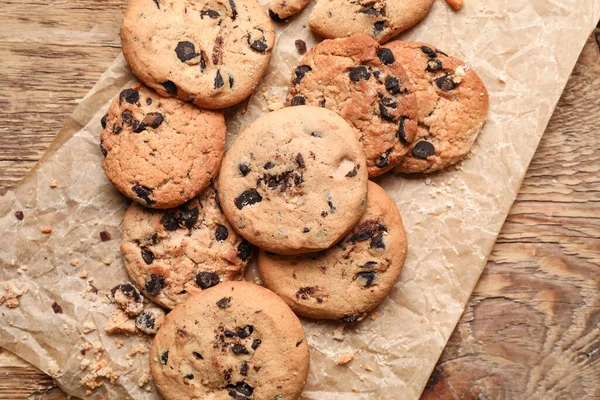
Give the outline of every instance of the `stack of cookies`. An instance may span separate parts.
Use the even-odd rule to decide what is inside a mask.
[[[119,191],[134,201],[124,216],[121,250],[131,282],[115,287],[114,296],[149,299],[169,312],[159,330],[159,317],[139,317],[145,333],[156,334],[150,354],[151,371],[159,392],[167,399],[216,398],[251,399],[297,399],[308,377],[309,357],[305,333],[297,316],[357,323],[382,302],[398,280],[407,255],[407,240],[401,216],[392,198],[371,179],[392,170],[403,173],[430,173],[458,163],[469,151],[484,122],[489,100],[482,82],[467,65],[430,45],[396,41],[380,45],[409,23],[394,21],[411,19],[390,0],[387,9],[376,3],[359,8],[364,18],[381,17],[386,21],[382,29],[364,29],[367,34],[347,31],[344,25],[328,19],[322,26],[335,25],[338,30],[319,31],[317,22],[310,27],[326,36],[353,36],[325,40],[310,50],[292,72],[286,108],[262,116],[244,128],[225,155],[225,108],[241,102],[251,94],[268,68],[275,39],[273,24],[257,1],[131,0],[121,28],[124,55],[140,82],[122,91],[102,119],[101,145],[106,175]],[[281,21],[301,9],[306,1],[271,4],[271,18]],[[264,286],[241,282],[254,253]],[[431,7],[431,1],[415,2],[412,22]],[[336,1],[327,1],[327,7],[336,7]]]

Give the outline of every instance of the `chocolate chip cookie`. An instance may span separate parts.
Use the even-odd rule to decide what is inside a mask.
[[[309,19],[309,27],[317,33],[327,38],[336,38],[345,37],[358,33],[369,35],[380,43],[384,43],[401,32],[413,26],[425,17],[433,4],[434,0],[318,0]]]
[[[180,205],[193,198],[210,184],[219,167],[224,151],[226,127],[223,114],[215,111],[202,110],[176,99],[162,98],[145,86],[138,84],[130,88],[123,90],[110,107],[107,115],[102,118],[101,122],[104,129],[100,137],[100,149],[104,156],[103,166],[107,177],[124,195],[145,206],[155,208],[168,208]]]
[[[395,203],[384,190],[373,182],[369,182],[369,191],[366,211],[356,226],[343,239],[330,249],[317,253],[292,256],[283,256],[261,251],[258,260],[259,272],[264,285],[279,295],[299,315],[320,319],[337,319],[347,323],[353,323],[361,320],[384,299],[397,281],[406,258],[407,242],[402,220]]]
[[[265,288],[246,282],[224,282],[191,298],[171,311],[154,339],[150,352],[150,369],[157,388],[164,399],[238,399],[293,400],[299,397],[306,381],[309,368],[309,356],[306,336],[300,321],[280,298]]]
[[[219,207],[214,189],[210,186],[196,198],[177,209],[156,211],[144,208],[134,203],[125,214],[123,225],[123,237],[121,249],[127,271],[134,284],[151,300],[167,308],[172,308],[177,304],[184,302],[189,296],[227,280],[241,280],[253,251],[253,246],[239,236],[226,220]]]
[[[194,102],[200,107],[212,109],[224,108],[240,102],[251,94],[268,68],[275,39],[274,29],[270,19],[256,0],[200,0],[196,1],[182,0],[131,0],[122,20],[121,33],[123,53],[133,72],[142,82],[158,91],[161,96],[176,96],[183,100]]]
[[[417,101],[404,69],[394,56],[390,49],[381,46],[373,39],[365,35],[356,35],[343,39],[326,40],[313,47],[302,59],[299,66],[294,69],[289,89],[288,104],[307,104],[324,107],[333,110],[349,122],[355,130],[364,150],[370,177],[377,176],[395,167],[408,151],[417,131]]]
[[[250,242],[266,250],[282,254],[294,254],[318,251],[329,247],[345,234],[359,219],[366,206],[367,188],[367,174],[364,155],[352,129],[344,119],[327,109],[310,106],[298,106],[285,108],[262,116],[246,127],[234,142],[224,158],[219,179],[219,197],[224,213],[236,230]]]
[[[282,22],[286,19],[296,14],[306,7],[308,0],[269,0],[269,15],[274,21],[278,22]]]
[[[458,59],[450,56],[430,45],[420,43],[393,41],[387,45],[399,62],[403,64],[414,88],[417,97],[419,126],[416,140],[411,146],[410,151],[395,170],[406,173],[422,172],[427,173],[440,170],[461,160],[470,150],[484,123],[489,106],[488,94],[483,82],[469,65]]]

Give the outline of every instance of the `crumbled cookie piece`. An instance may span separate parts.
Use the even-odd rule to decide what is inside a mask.
[[[137,384],[140,388],[147,384],[149,382],[150,378],[150,371],[145,369],[143,374],[137,382]]]
[[[132,335],[136,330],[135,321],[129,317],[126,313],[119,309],[113,312],[107,321],[104,327],[104,331],[109,335],[120,334]]]
[[[44,226],[40,228],[40,231],[44,234],[50,234],[54,231],[53,230],[51,226]]]
[[[79,275],[80,278],[83,279],[87,279],[88,275],[88,274],[87,270],[82,270]]]
[[[354,354],[353,353],[349,353],[340,356],[337,363],[339,365],[344,365],[349,363],[349,362],[353,360],[354,356]]]
[[[0,288],[0,307],[4,302],[8,308],[15,308],[20,305],[19,298],[23,295],[28,292],[29,288],[23,283],[16,281],[10,281],[5,284],[4,288]]]
[[[56,188],[58,186],[56,180],[53,178],[51,178],[49,182],[49,186],[52,188]]]
[[[79,260],[77,259],[71,259],[70,262],[71,266],[77,266],[79,264]]]
[[[92,322],[88,321],[84,323],[83,323],[81,331],[85,334],[95,331],[97,328],[95,324]]]
[[[152,307],[144,310],[138,316],[135,323],[136,327],[141,331],[149,335],[154,335],[158,330],[164,321],[165,317],[165,312],[161,309],[156,307]]]
[[[464,4],[464,0],[446,0],[447,4],[449,5],[456,11],[460,10],[463,6]]]
[[[364,368],[365,370],[370,372],[374,370],[373,369],[369,364],[364,364]]]
[[[111,292],[113,300],[119,305],[124,312],[130,316],[137,316],[143,309],[143,298],[138,289],[134,287],[131,283],[128,282],[117,286],[112,289]]]

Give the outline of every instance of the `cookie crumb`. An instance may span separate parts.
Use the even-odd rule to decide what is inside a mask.
[[[349,354],[341,355],[339,358],[337,362],[338,365],[343,365],[347,364],[354,359],[354,354],[352,353],[347,353]]]
[[[92,362],[88,359],[82,359],[80,363],[80,369],[83,370],[87,369],[91,363]]]
[[[111,265],[113,261],[112,258],[105,258],[103,261],[104,264],[107,265]]]
[[[80,278],[85,279],[88,277],[88,272],[86,270],[82,270],[79,275]]]
[[[58,186],[56,180],[53,178],[51,178],[49,182],[49,186],[52,188],[56,188]]]
[[[357,388],[353,386],[352,389],[353,392],[357,392]]]
[[[458,66],[460,67],[457,67],[452,78],[453,82],[457,84],[461,83],[464,78],[466,74],[465,69],[466,68],[462,66]]]
[[[118,349],[122,348],[124,344],[124,341],[121,339],[115,339],[115,344]]]
[[[343,341],[344,339],[344,334],[345,324],[340,324],[333,332],[333,339],[339,341]]]
[[[109,241],[111,238],[111,236],[109,232],[105,230],[100,232],[100,237],[101,241],[106,242],[104,241]]]
[[[370,372],[374,370],[373,369],[369,364],[364,364],[364,368],[365,370]]]
[[[506,83],[507,81],[507,76],[506,72],[502,71],[498,76],[498,80],[502,83]]]
[[[275,111],[284,108],[284,104],[280,102],[270,102],[267,107],[269,111]]]
[[[44,226],[40,229],[43,234],[51,234],[53,231],[52,227],[50,226]]]
[[[15,216],[18,220],[22,221],[24,219],[24,215],[23,211],[19,211],[21,210],[15,212]]]
[[[446,0],[447,4],[453,9],[456,11],[460,10],[463,6],[464,4],[464,0]]]
[[[25,284],[18,282],[8,282],[3,289],[0,289],[0,305],[6,303],[7,308],[16,308],[20,305],[19,298],[23,295],[28,292],[29,288]]]
[[[144,372],[143,374],[137,382],[138,387],[142,387],[148,383],[150,379],[150,375],[149,370],[144,370]]]
[[[130,319],[128,315],[120,309],[116,309],[111,315],[107,321],[104,327],[104,331],[109,335],[121,334],[130,335],[136,332],[135,319]]]
[[[77,259],[72,259],[71,258],[70,263],[73,266],[77,266],[79,262],[79,260]]]
[[[85,334],[87,334],[96,330],[97,329],[94,323],[87,321],[89,322],[85,322],[82,326],[82,332]]]
[[[379,314],[375,312],[371,314],[370,315],[371,320],[373,320],[373,321],[377,319],[379,316]]]
[[[57,363],[53,360],[49,360],[48,365],[48,372],[47,370],[48,375],[49,375],[54,378],[58,377],[60,372],[60,369]]]

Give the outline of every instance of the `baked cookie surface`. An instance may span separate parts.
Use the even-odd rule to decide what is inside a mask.
[[[253,251],[253,246],[241,238],[229,224],[216,201],[216,191],[210,186],[196,198],[177,209],[156,211],[144,208],[134,203],[126,212],[123,224],[123,237],[121,249],[126,269],[132,281],[144,294],[147,298],[167,308],[172,308],[194,294],[228,280],[241,280]]]
[[[309,364],[308,346],[303,328],[297,317],[279,297],[265,288],[246,282],[224,282],[193,297],[170,312],[154,340],[150,352],[150,368],[155,383],[160,393],[166,400],[177,399],[298,399],[308,376]]]
[[[286,19],[296,14],[306,7],[309,1],[307,0],[269,0],[269,14],[272,19],[277,22],[282,22]]]
[[[350,36],[359,33],[369,35],[380,43],[384,43],[401,32],[415,25],[426,16],[433,4],[434,0],[360,0],[356,1],[342,0],[318,0],[310,16],[309,25],[311,29],[325,38],[338,38]]]
[[[322,252],[293,256],[283,256],[261,251],[258,260],[259,272],[264,285],[276,293],[299,315],[319,319],[337,319],[349,324],[360,321],[373,309],[382,302],[397,281],[406,258],[407,240],[402,220],[395,203],[384,190],[373,182],[369,182],[369,192],[366,211],[356,226],[336,245]]]
[[[417,99],[419,126],[416,139],[405,158],[399,164],[395,171],[407,173],[432,172],[440,170],[458,162],[468,154],[485,121],[489,106],[489,97],[483,82],[470,66],[458,59],[447,55],[434,47],[423,43],[393,41],[386,45],[404,66],[414,88]]]
[[[162,96],[176,96],[183,100],[193,102],[200,107],[212,109],[224,108],[240,102],[252,93],[268,67],[275,38],[274,28],[270,19],[256,0],[131,0],[125,13],[121,27],[121,34],[123,53],[135,75],[143,82],[154,89]]]
[[[355,35],[348,38],[323,41],[308,51],[292,74],[288,97],[288,105],[300,103],[324,107],[335,112],[344,118],[354,129],[363,147],[370,177],[378,176],[398,165],[401,159],[408,151],[417,131],[417,101],[404,68],[395,59],[391,51],[366,35]]]
[[[144,206],[155,208],[168,208],[180,205],[193,198],[210,184],[218,169],[224,153],[226,127],[223,114],[219,112],[200,109],[177,99],[162,98],[145,86],[138,84],[130,88],[123,90],[110,106],[108,113],[102,119],[103,130],[100,137],[100,148],[104,156],[103,166],[106,176],[121,193]]]
[[[353,130],[344,119],[327,109],[309,106],[287,107],[267,114],[250,123],[236,139],[224,157],[219,178],[219,196],[223,211],[234,228],[250,242],[266,250],[282,254],[295,254],[322,250],[329,247],[345,234],[359,219],[366,206],[367,188],[367,172],[363,152]]]

